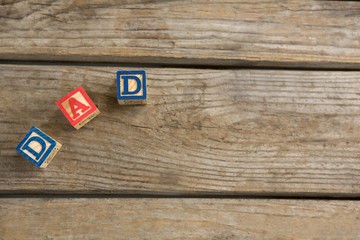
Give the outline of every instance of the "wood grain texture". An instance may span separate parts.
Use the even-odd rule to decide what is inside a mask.
[[[23,60],[44,60],[130,62],[194,64],[308,67],[329,67],[360,68],[360,1],[274,1],[260,0],[254,1],[232,0],[228,1],[216,0],[157,1],[143,0],[130,1],[96,0],[76,0],[40,1],[6,0],[0,7],[0,59]]]
[[[360,95],[360,72],[294,71],[264,70],[215,70],[156,68],[146,69],[148,81],[148,104],[144,106],[121,106],[117,104],[115,84],[116,70],[129,68],[105,67],[14,65],[0,65],[0,182],[0,191],[4,193],[16,192],[77,193],[128,193],[205,194],[212,193],[217,194],[332,195],[360,196]],[[33,166],[15,152],[15,147],[33,124],[63,143],[63,147],[47,169],[42,171]],[[103,114],[78,131],[74,130],[56,106],[55,101],[79,85],[83,86]]]
[[[360,235],[360,203],[347,201],[316,201],[272,200],[192,199],[80,199],[66,198],[68,199],[0,199],[0,227],[1,239],[128,239],[210,239],[214,240],[257,239],[358,239]]]

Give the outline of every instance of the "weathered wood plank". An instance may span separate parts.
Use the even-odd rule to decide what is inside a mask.
[[[1,239],[126,239],[358,239],[360,235],[360,219],[360,202],[344,201],[249,200],[213,199],[82,199],[66,198],[68,199],[0,199],[0,229]]]
[[[316,67],[331,67],[360,68],[360,1],[269,1],[263,0],[251,1],[233,0],[225,2],[221,0],[208,1],[201,0],[187,1],[150,1],[146,0],[128,1],[91,0],[27,1],[5,1],[0,7],[0,59],[25,60],[51,60],[129,62],[231,65]]]
[[[360,195],[360,96],[358,92],[360,72],[295,71],[263,70],[214,70],[153,68],[147,69],[149,101],[147,106],[119,106],[116,100],[115,77],[116,67],[0,65],[0,192],[65,192],[158,193],[175,194],[180,193],[267,194],[328,195],[341,194]],[[42,171],[33,166],[16,153],[15,148],[31,125],[36,125],[63,144],[61,151],[46,170]],[[102,114],[80,130],[74,130],[56,106],[55,101],[78,85],[82,85],[99,108]]]

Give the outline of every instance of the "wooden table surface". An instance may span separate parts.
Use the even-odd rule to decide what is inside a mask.
[[[86,0],[7,0],[0,3],[0,239],[301,239],[360,239],[360,1],[290,1],[194,0],[190,1],[136,0],[130,1]],[[38,169],[16,153],[15,147],[33,124],[63,143],[62,149],[46,169]],[[76,132],[54,103],[79,84],[83,86],[100,109],[101,115]],[[148,104],[144,106],[121,106],[116,102],[115,71],[122,70],[147,70]]]

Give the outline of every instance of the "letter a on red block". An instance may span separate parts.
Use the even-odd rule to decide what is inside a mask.
[[[85,105],[74,98],[73,97],[69,99],[69,103],[72,113],[72,118],[75,119],[79,117],[80,115],[79,111],[81,111],[81,114],[84,114],[90,107]]]
[[[56,102],[58,106],[63,113],[71,124],[72,126],[76,126],[79,123],[97,110],[97,108],[93,102],[80,85],[79,87],[75,89]]]

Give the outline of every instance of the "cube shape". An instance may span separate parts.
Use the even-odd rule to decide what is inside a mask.
[[[147,94],[146,75],[145,71],[142,70],[138,71],[117,71],[117,100],[120,105],[131,105],[146,104]]]
[[[99,114],[101,114],[99,110],[81,86],[80,86],[75,89],[56,102],[56,103],[60,109],[74,128],[79,129]]]
[[[19,153],[31,162],[37,166],[41,168],[46,168],[50,162],[55,156],[61,147],[61,143],[58,142],[35,126],[33,126],[26,135],[20,143],[16,148]]]

